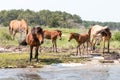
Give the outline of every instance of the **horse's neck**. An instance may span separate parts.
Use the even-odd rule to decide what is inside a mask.
[[[78,42],[79,42],[79,35],[74,35],[74,39]]]

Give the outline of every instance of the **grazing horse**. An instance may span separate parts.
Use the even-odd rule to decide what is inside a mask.
[[[30,47],[30,62],[32,58],[32,56],[33,47],[35,47],[35,57],[37,62],[38,60],[38,51],[39,47],[43,42],[44,38],[43,33],[43,31],[41,27],[34,27],[31,29],[31,33],[30,31],[26,36],[25,40],[24,40],[19,44],[22,45],[27,45],[27,43]]]
[[[88,33],[85,33],[86,34],[70,33],[70,35],[69,35],[69,40],[68,41],[71,41],[72,39],[75,39],[76,41],[79,44],[77,45],[77,51],[76,51],[77,52],[76,55],[79,55],[79,52],[80,52],[80,55],[81,55],[81,49],[80,49],[81,44],[83,44],[83,47],[85,42],[87,42],[87,52],[88,52],[88,43],[89,43],[89,36]],[[78,51],[80,51],[78,52]]]
[[[25,20],[23,18],[21,21],[17,20],[14,20],[10,21],[9,28],[10,35],[11,33],[13,36],[13,40],[17,32],[21,32],[21,31],[25,33],[27,36],[28,32],[28,26]]]
[[[92,44],[93,50],[95,50],[95,44],[100,44],[101,41],[103,41],[103,52],[104,54],[105,46],[105,41],[109,42],[108,43],[107,48],[108,50],[107,50],[109,54],[109,49],[110,43],[111,34],[110,30],[107,26],[103,27],[98,25],[94,25],[96,26],[93,26],[89,29],[90,41]]]
[[[48,30],[43,30],[44,34],[44,38],[49,39],[53,40],[52,41],[53,47],[52,45],[53,52],[57,52],[57,42],[56,44],[57,37],[61,40],[62,39],[61,35],[62,37],[62,31],[58,30],[50,30],[52,31]]]

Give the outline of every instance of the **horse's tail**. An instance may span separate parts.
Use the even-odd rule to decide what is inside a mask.
[[[90,39],[91,32],[91,28],[89,28],[88,33]]]
[[[10,24],[9,27],[9,33],[12,34],[12,30]]]
[[[23,41],[18,44],[21,45],[26,46],[27,44],[26,40],[24,39]]]

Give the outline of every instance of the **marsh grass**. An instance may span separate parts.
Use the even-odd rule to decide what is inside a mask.
[[[23,68],[30,67],[39,68],[43,66],[44,65],[48,65],[54,63],[62,63],[77,62],[82,62],[87,61],[87,59],[81,58],[71,58],[69,54],[68,55],[61,53],[57,54],[59,53],[45,53],[39,54],[39,62],[36,62],[33,58],[32,62],[29,62],[29,54],[25,53],[9,53],[5,54],[7,53],[4,53],[0,54],[0,68]]]
[[[88,60],[89,59],[83,58],[73,58],[69,56],[71,56],[71,52],[67,51],[69,52],[61,53],[63,52],[59,53],[45,52],[40,53],[39,56],[39,62],[35,62],[34,58],[32,62],[29,62],[29,53],[27,50],[26,52],[22,53],[24,52],[18,53],[0,53],[0,68],[17,68],[34,67],[42,67],[44,65],[48,65],[54,63],[64,63],[77,62],[75,63],[80,62],[84,62]],[[85,33],[89,30],[87,29],[76,29],[60,28],[50,28],[42,27],[45,29],[52,30],[59,29],[61,30],[63,34],[62,35],[62,40],[57,40],[58,48],[62,48],[62,49],[64,48],[71,49],[75,48],[77,44],[75,40],[71,40],[71,42],[68,42],[69,33],[74,32],[81,33]],[[6,38],[3,34],[3,33],[10,37],[11,35],[9,34],[8,27],[0,27],[0,46],[4,46],[5,47],[10,45],[14,46],[18,46],[19,44],[18,45],[19,39],[18,41],[19,35],[20,34],[17,34],[15,39],[13,40]],[[110,44],[110,48],[114,49],[118,49],[119,51],[120,47],[120,43],[119,41],[115,41],[111,40]],[[41,46],[47,47],[51,47],[52,45],[52,44],[51,40],[45,40],[43,45]],[[100,46],[96,46],[99,48],[101,48],[101,44]]]

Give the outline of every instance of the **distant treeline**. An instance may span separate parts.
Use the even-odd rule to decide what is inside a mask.
[[[12,9],[14,10],[4,10],[0,11],[0,25],[7,26],[9,26],[9,22],[12,20],[17,19],[19,20],[24,19],[26,20],[29,26],[44,25],[44,26],[53,27],[71,28],[76,28],[83,27],[83,26],[87,28],[90,26],[97,24],[103,26],[108,26],[112,29],[120,29],[120,23],[110,22],[101,22],[89,21],[85,21],[81,19],[81,17],[75,14],[73,15],[66,12],[56,11],[43,10],[39,11],[36,12],[28,9],[27,10],[23,10],[23,9],[18,10]]]

